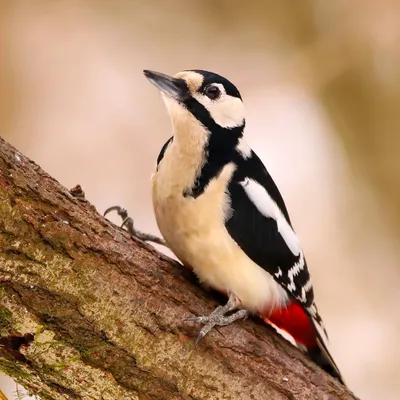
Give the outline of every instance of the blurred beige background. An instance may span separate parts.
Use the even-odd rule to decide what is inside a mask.
[[[144,67],[171,74],[183,69],[200,68],[218,72],[233,81],[241,90],[247,109],[247,139],[265,163],[282,191],[305,249],[313,278],[318,304],[330,334],[332,352],[350,388],[363,400],[400,399],[400,311],[400,248],[400,159],[400,3],[395,1],[356,0],[248,1],[60,0],[0,0],[0,135],[39,164],[69,189],[80,182],[89,200],[102,212],[110,205],[119,204],[128,208],[142,230],[157,232],[150,199],[150,178],[159,150],[170,134],[169,119],[157,91],[141,74]],[[15,384],[3,379],[0,386],[12,399],[15,394]]]

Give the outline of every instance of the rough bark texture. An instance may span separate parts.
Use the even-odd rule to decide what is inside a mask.
[[[219,303],[216,295],[201,288],[190,272],[145,244],[133,239],[125,232],[103,218],[88,201],[73,195],[31,161],[0,139],[0,369],[43,399],[241,399],[245,400],[322,399],[356,399],[353,395],[260,321],[246,320],[211,332],[196,349],[192,345],[200,326],[182,321],[185,316],[206,314]]]

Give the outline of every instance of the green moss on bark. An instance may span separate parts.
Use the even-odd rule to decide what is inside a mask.
[[[0,306],[0,332],[1,336],[5,336],[11,332],[12,320],[12,313],[6,307]]]

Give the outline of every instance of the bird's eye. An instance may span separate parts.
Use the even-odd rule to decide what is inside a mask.
[[[221,92],[219,88],[217,86],[209,85],[204,89],[204,91],[205,95],[212,100],[215,100],[220,97]]]

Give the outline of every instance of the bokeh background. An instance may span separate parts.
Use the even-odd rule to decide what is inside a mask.
[[[202,0],[159,1],[146,0],[0,0],[0,135],[36,162],[68,188],[81,183],[88,199],[102,212],[110,205],[119,204],[128,208],[141,230],[157,233],[157,229],[151,206],[150,179],[158,152],[170,135],[170,122],[158,93],[141,74],[144,67],[172,74],[184,69],[196,68],[219,72],[239,86],[247,108],[247,139],[265,163],[282,191],[305,249],[313,279],[318,303],[330,334],[332,352],[351,389],[363,400],[400,399],[400,246],[400,3],[395,0],[279,0]],[[15,394],[15,383],[2,379],[0,386],[12,399]]]

